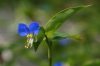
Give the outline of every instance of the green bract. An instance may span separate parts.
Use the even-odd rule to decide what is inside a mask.
[[[35,52],[42,41],[45,35],[44,36],[45,32],[43,27],[40,27],[40,30],[38,35],[37,36],[37,41],[32,43],[34,44],[34,47]]]

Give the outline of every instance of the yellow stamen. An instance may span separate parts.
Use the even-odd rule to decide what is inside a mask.
[[[27,42],[28,42],[32,41],[28,39]]]
[[[25,37],[34,37],[32,36],[34,35],[30,34]]]
[[[28,48],[28,46],[25,46],[25,48]]]
[[[34,40],[32,37],[34,36],[31,34],[26,36],[27,38],[27,43],[28,43],[25,47],[25,48],[29,48],[30,47],[31,49],[32,45],[32,44]]]

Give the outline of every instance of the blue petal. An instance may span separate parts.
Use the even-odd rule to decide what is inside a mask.
[[[32,22],[29,26],[30,32],[34,34],[38,34],[40,27],[38,23],[36,22]]]
[[[29,29],[25,24],[21,23],[19,23],[18,28],[18,32],[21,36],[25,36],[30,33]]]
[[[33,33],[37,35],[39,31],[40,30],[37,30]]]
[[[59,63],[56,63],[52,66],[63,66],[62,62],[57,62]]]

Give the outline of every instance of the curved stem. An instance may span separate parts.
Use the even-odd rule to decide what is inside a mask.
[[[49,66],[52,66],[52,41],[49,39],[48,38],[45,34],[46,40],[46,42],[48,46],[48,54]]]

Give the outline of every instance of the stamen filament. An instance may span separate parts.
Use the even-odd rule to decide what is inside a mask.
[[[29,48],[30,47],[31,49],[34,39],[32,37],[28,37],[27,41],[28,43],[25,47],[25,48]]]

